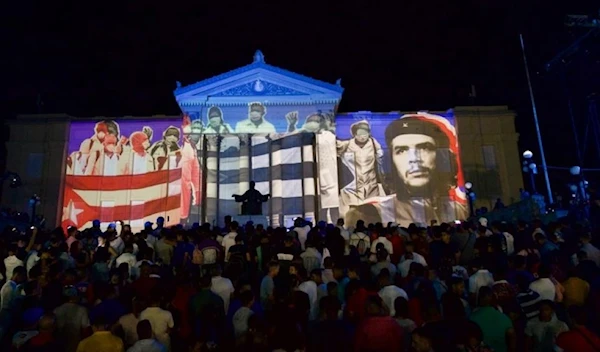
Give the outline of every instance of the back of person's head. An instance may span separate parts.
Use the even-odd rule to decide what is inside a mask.
[[[274,271],[278,269],[279,267],[279,262],[275,260],[271,260],[267,265],[269,271]]]
[[[544,264],[541,264],[538,270],[538,276],[541,278],[549,278],[551,275],[551,269],[548,265]]]
[[[415,352],[428,352],[433,350],[434,340],[434,333],[430,325],[425,325],[415,329],[412,333],[412,341],[413,339],[412,345]]]
[[[247,307],[252,304],[254,300],[254,296],[251,290],[249,291],[247,290],[240,293],[240,301],[242,305],[242,306]]]
[[[476,271],[483,268],[483,261],[479,258],[473,258],[475,259],[471,260],[470,265],[473,270]]]
[[[388,256],[388,251],[384,248],[380,248],[382,249],[377,249],[376,254],[376,258],[378,262],[382,262],[387,260]],[[382,246],[384,245],[380,243]]]
[[[98,330],[102,331],[107,329],[108,323],[108,321],[105,315],[101,314],[99,314],[93,319],[92,323],[94,330]]]
[[[51,332],[56,328],[56,318],[54,314],[50,313],[45,313],[40,319],[38,323],[38,327],[40,331]]]
[[[404,318],[408,317],[409,313],[408,301],[404,298],[404,297],[400,296],[395,299],[394,304],[395,316],[400,318]]]
[[[235,242],[239,244],[239,243],[243,243],[243,235],[239,234],[235,237]]]
[[[338,283],[334,281],[332,281],[327,283],[327,289],[328,295],[337,295],[338,287]]]
[[[377,278],[380,285],[387,286],[390,282],[390,272],[388,268],[383,268],[379,273]]]
[[[383,307],[384,305],[382,299],[377,295],[372,295],[367,298],[366,307],[366,311],[367,315],[372,316],[378,316],[383,315],[384,311]]]
[[[417,277],[424,277],[425,275],[425,267],[421,264],[416,262],[412,262],[410,265],[409,269],[409,273]]]
[[[232,221],[230,224],[230,229],[232,232],[237,231],[239,227],[239,223],[236,221]]]
[[[217,277],[221,275],[222,274],[222,270],[220,265],[216,264],[218,265],[213,265],[210,270],[210,275],[213,277]]]
[[[488,306],[492,304],[493,299],[494,295],[492,290],[489,286],[484,286],[479,289],[478,296],[478,306]]]
[[[458,295],[452,294],[444,294],[442,297],[441,303],[443,314],[446,319],[458,318],[462,318],[466,317],[465,309],[462,301]]]
[[[526,292],[529,290],[530,280],[528,276],[524,275],[516,275],[516,282],[520,292]]]
[[[211,276],[207,275],[203,275],[198,282],[199,282],[199,285],[200,289],[210,289],[212,285],[212,280]]]
[[[23,266],[18,266],[13,269],[13,278],[16,278],[21,280],[22,281],[26,280],[27,278],[27,271],[25,267]]]
[[[333,269],[334,264],[333,260],[334,259],[330,257],[326,257],[324,260],[323,265],[325,269]]]
[[[153,336],[153,332],[151,324],[149,320],[145,319],[138,322],[136,329],[138,336],[138,340],[151,339]]]

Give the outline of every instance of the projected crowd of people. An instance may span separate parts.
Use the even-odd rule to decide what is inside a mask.
[[[261,225],[240,224],[226,216],[224,228],[195,224],[187,230],[180,225],[167,228],[164,217],[145,224],[143,231],[133,233],[127,223],[111,223],[106,226],[95,220],[89,228],[42,230],[32,228],[27,234],[8,228],[3,234],[1,245],[3,285],[1,291],[0,329],[3,345],[18,351],[317,351],[553,351],[595,351],[600,349],[600,266],[600,251],[595,245],[598,233],[564,219],[545,225],[540,222],[490,223],[484,217],[472,222],[401,227],[394,223],[346,223],[340,218],[336,224],[311,223],[297,217],[292,228],[266,228]],[[412,141],[421,148],[422,157],[428,153],[426,141]]]

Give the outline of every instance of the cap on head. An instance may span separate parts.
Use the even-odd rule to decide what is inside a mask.
[[[107,228],[110,229],[116,229],[116,224],[114,223],[110,223]]]
[[[165,220],[164,217],[160,216],[162,217],[158,217],[156,221],[157,223],[157,224],[161,225],[164,224]]]
[[[96,220],[98,219],[94,220],[93,221],[93,227],[100,227],[100,220]]]
[[[445,148],[449,147],[449,140],[447,135],[437,126],[434,123],[430,122],[420,115],[406,115],[388,125],[385,131],[385,138],[387,146],[391,146],[392,140],[398,136],[408,134],[416,134],[431,136],[436,142],[437,147]]]
[[[369,125],[368,121],[364,120],[362,120],[351,125],[351,133],[354,137],[356,135],[359,129],[361,129],[365,130],[370,133],[371,131],[370,125]]]
[[[214,118],[217,117],[222,119],[223,114],[221,109],[217,106],[213,106],[209,108],[208,113],[208,119]]]

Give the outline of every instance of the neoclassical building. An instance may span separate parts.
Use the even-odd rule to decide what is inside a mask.
[[[28,210],[28,200],[34,193],[41,197],[37,212],[44,214],[49,225],[88,226],[95,218],[105,223],[119,219],[141,228],[143,222],[163,215],[169,224],[199,222],[219,224],[225,215],[240,217],[240,206],[232,195],[243,195],[252,180],[260,192],[272,196],[263,206],[262,215],[252,221],[278,226],[290,224],[295,217],[301,216],[314,221],[364,217],[370,221],[425,222],[432,220],[447,221],[466,217],[465,181],[471,182],[476,195],[476,207],[491,207],[498,197],[509,203],[519,200],[519,190],[523,185],[514,122],[516,114],[505,106],[459,106],[443,111],[369,112],[338,112],[343,91],[339,81],[331,84],[267,64],[262,53],[257,52],[249,65],[188,85],[177,84],[174,95],[182,114],[133,117],[77,117],[64,114],[20,115],[9,121],[10,135],[6,169],[21,176],[22,187],[12,188],[4,181],[1,204],[16,209]]]

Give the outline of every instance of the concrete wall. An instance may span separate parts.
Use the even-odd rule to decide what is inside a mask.
[[[517,144],[519,136],[515,129],[515,122],[516,114],[505,106],[467,106],[454,108],[461,151],[461,158],[466,180],[472,182],[476,196],[475,207],[487,206],[491,210],[497,198],[501,198],[506,205],[519,201],[519,188],[523,188],[523,177],[520,162],[520,155]],[[493,155],[494,163],[489,155]],[[487,157],[484,151],[487,150]]]
[[[10,130],[10,137],[6,144],[7,152],[6,170],[20,174],[22,186],[15,189],[9,188],[10,180],[4,182],[2,196],[2,204],[16,210],[31,213],[28,203],[29,198],[35,193],[42,199],[36,210],[37,214],[43,214],[47,219],[47,226],[55,226],[60,222],[56,219],[62,212],[62,184],[64,176],[64,160],[66,160],[66,146],[68,142],[68,133],[71,117],[65,114],[55,115],[25,115],[6,122]]]

